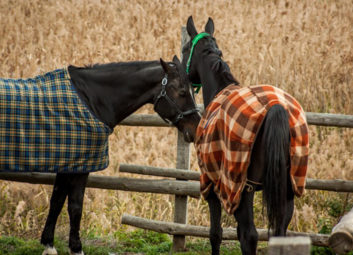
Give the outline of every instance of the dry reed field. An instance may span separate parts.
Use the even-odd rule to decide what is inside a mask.
[[[353,114],[353,4],[352,0],[298,1],[232,1],[228,0],[182,1],[132,0],[128,1],[90,0],[61,1],[47,0],[0,0],[0,77],[29,77],[71,64],[81,66],[86,64],[138,60],[156,60],[160,58],[170,61],[174,54],[180,55],[181,26],[186,24],[187,16],[192,15],[200,32],[210,15],[214,19],[216,31],[215,35],[219,46],[234,75],[243,86],[254,84],[270,84],[280,87],[295,96],[306,111],[348,114]],[[173,196],[86,189],[81,232],[108,235],[125,228],[120,223],[122,212],[158,220],[173,221]],[[147,128],[118,126],[110,138],[110,167],[98,174],[116,176],[131,176],[118,173],[119,163],[128,163],[166,167],[175,167],[176,157],[176,130],[171,128]],[[33,185],[0,180],[0,235],[11,235],[38,239],[45,223],[52,186]],[[307,175],[311,178],[334,179],[332,178],[353,179],[353,130],[342,128],[321,128],[310,125],[310,161]],[[296,199],[296,206],[290,229],[298,231],[323,232],[337,222],[344,210],[353,206],[353,196],[321,191],[307,191],[303,199]],[[189,199],[189,224],[209,225],[208,206],[204,200]],[[59,218],[56,235],[67,237],[69,222],[66,208]],[[261,199],[259,194],[256,201],[256,223],[258,227],[265,227],[261,213]],[[233,218],[224,214],[224,226],[235,225]],[[193,149],[191,168],[199,170]],[[152,106],[142,108],[138,113],[152,113]],[[201,94],[197,97],[201,104]]]

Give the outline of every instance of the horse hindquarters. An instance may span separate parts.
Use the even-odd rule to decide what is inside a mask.
[[[61,211],[65,201],[68,194],[68,184],[67,177],[61,174],[57,174],[56,176],[52,194],[50,201],[49,213],[43,230],[41,238],[41,242],[46,248],[42,255],[48,255],[46,254],[52,255],[57,253],[54,247],[54,234],[56,222],[59,215]]]
[[[69,246],[72,254],[83,254],[79,233],[84,194],[89,173],[80,173],[74,174],[62,173],[58,173],[56,177],[50,204],[49,212],[44,229],[42,233],[41,242],[46,248],[42,255],[48,255],[57,254],[53,245],[55,226],[59,215],[66,199],[68,196],[68,209],[70,220],[70,229]]]
[[[68,195],[68,210],[70,221],[70,228],[69,245],[72,255],[83,255],[82,246],[79,233],[80,229],[80,224],[82,216],[82,212],[84,195],[85,190],[89,174],[90,173],[81,173],[79,174],[75,174],[70,177],[70,189]]]
[[[263,124],[264,132],[263,134],[265,150],[265,164],[263,182],[263,200],[266,204],[269,223],[269,229],[273,229],[275,236],[281,236],[285,235],[286,229],[292,216],[293,208],[293,192],[291,186],[289,169],[290,171],[290,139],[289,120],[287,111],[280,105],[274,105],[268,112]]]

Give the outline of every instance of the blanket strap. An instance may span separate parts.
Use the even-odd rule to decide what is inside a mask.
[[[248,179],[246,179],[245,186],[247,187],[246,191],[247,189],[247,192],[251,192],[255,190],[254,185],[257,185],[262,186],[262,183],[253,181]]]

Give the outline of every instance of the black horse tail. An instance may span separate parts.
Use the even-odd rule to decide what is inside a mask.
[[[287,194],[287,189],[289,174],[289,160],[290,140],[289,119],[287,111],[280,105],[274,105],[267,113],[264,123],[264,132],[263,136],[265,140],[265,170],[263,182],[263,200],[266,205],[269,225],[268,226],[269,230],[272,229],[275,236],[284,235],[283,230],[286,212]]]

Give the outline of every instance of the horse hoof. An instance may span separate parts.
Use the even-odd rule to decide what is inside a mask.
[[[42,254],[43,255],[58,255],[57,251],[56,251],[55,247],[50,247],[52,246],[47,245],[45,249]]]
[[[76,253],[71,251],[70,254],[71,255],[84,255],[84,252],[82,251],[77,253],[76,251]]]

